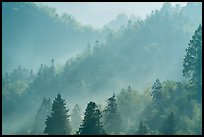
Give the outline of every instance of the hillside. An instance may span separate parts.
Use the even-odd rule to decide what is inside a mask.
[[[38,6],[33,3],[15,2],[13,3],[2,3],[2,13],[3,21],[2,19],[3,37],[2,35],[3,43],[3,73],[9,72],[13,69],[19,65],[25,66],[27,68],[32,69],[36,72],[40,64],[44,64],[49,63],[48,59],[49,60],[53,58],[60,63],[64,62],[69,58],[76,55],[85,49],[88,43],[92,43],[96,40],[106,41],[105,40],[107,33],[95,29],[90,26],[84,26],[75,19],[72,15],[64,14],[61,16],[59,16],[54,9],[44,6]],[[35,57],[35,60],[30,60]],[[12,40],[9,39],[12,38]]]
[[[48,97],[52,99],[59,93],[64,97],[70,108],[77,104],[84,109],[88,101],[93,101],[103,105],[107,97],[111,96],[113,92],[121,96],[121,101],[127,93],[120,90],[128,87],[128,91],[135,89],[133,93],[139,101],[138,94],[143,94],[151,88],[152,84],[157,78],[161,81],[167,81],[161,84],[168,87],[170,91],[173,86],[176,92],[182,84],[182,92],[186,92],[186,80],[182,75],[183,62],[186,52],[185,50],[195,31],[202,22],[201,4],[195,3],[189,3],[184,7],[177,6],[173,7],[166,2],[161,9],[156,10],[147,16],[145,20],[138,19],[133,21],[124,19],[122,24],[127,21],[125,26],[122,27],[112,20],[113,26],[116,25],[116,29],[110,27],[97,30],[91,27],[84,26],[78,22],[70,15],[65,14],[59,17],[54,10],[47,7],[39,7],[34,4],[26,3],[13,3],[10,5],[3,3],[3,44],[3,59],[2,88],[3,110],[2,117],[4,125],[4,129],[10,129],[13,134],[24,133],[26,134],[32,125],[35,113],[44,97]],[[182,95],[177,99],[182,101],[188,97]],[[154,104],[148,104],[153,111]],[[169,94],[167,89],[163,89],[165,94]],[[140,101],[146,105],[149,103],[142,100]],[[18,125],[18,123],[23,117],[23,121]],[[169,81],[179,81],[185,83],[173,82]],[[171,101],[178,100],[172,97]],[[143,109],[148,112],[148,107]],[[131,114],[134,118],[135,111]],[[12,69],[19,65],[18,69]],[[16,123],[9,126],[11,122]],[[145,96],[141,95],[145,101]],[[165,96],[167,101],[169,96]],[[198,109],[194,111],[199,113]],[[11,72],[4,74],[10,70]],[[168,102],[164,105],[168,106]],[[138,112],[137,115],[142,114]],[[148,115],[145,117],[152,117]],[[199,104],[195,104],[200,107]]]

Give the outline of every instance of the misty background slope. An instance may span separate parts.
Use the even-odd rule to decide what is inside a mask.
[[[88,43],[92,43],[96,38],[104,42],[105,38],[106,32],[100,32],[94,29],[90,26],[84,26],[76,20],[73,16],[66,14],[60,16],[56,13],[54,9],[44,6],[38,6],[33,3],[23,3],[16,2],[12,3],[2,3],[2,9],[3,23],[2,21],[3,29],[3,72],[10,72],[14,68],[19,65],[21,65],[31,69],[37,70],[41,63],[49,63],[50,58],[53,58],[63,64],[64,58],[69,58],[84,50]],[[31,61],[29,60],[35,58]]]
[[[112,21],[104,26],[104,28],[96,30],[90,26],[83,26],[70,15],[65,14],[60,18],[54,10],[47,7],[41,7],[28,3],[3,3],[3,53],[2,57],[3,65],[3,72],[11,71],[19,65],[29,69],[33,69],[36,72],[31,81],[27,82],[27,77],[23,80],[24,85],[21,93],[15,96],[16,90],[11,91],[8,87],[3,87],[3,121],[10,122],[13,120],[18,121],[16,118],[22,116],[22,112],[26,110],[29,112],[35,112],[44,96],[53,98],[59,91],[68,101],[71,107],[77,102],[84,107],[87,101],[91,99],[102,101],[114,92],[118,93],[121,88],[130,86],[138,89],[142,91],[157,78],[163,80],[182,80],[182,64],[186,49],[193,33],[202,20],[201,3],[189,3],[184,7],[172,7],[169,3],[165,3],[162,8],[154,11],[144,20],[135,17],[129,18],[122,14]],[[57,68],[56,63],[61,64],[61,69]],[[15,72],[23,71],[20,66]],[[15,107],[17,101],[21,107]],[[52,67],[50,61],[54,59]],[[121,24],[121,17],[124,23]],[[50,72],[54,66],[53,72]],[[14,124],[13,126],[20,126]]]

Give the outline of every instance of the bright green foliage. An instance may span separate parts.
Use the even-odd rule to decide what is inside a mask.
[[[58,94],[54,101],[52,105],[52,112],[50,117],[49,115],[45,123],[46,127],[45,128],[44,133],[50,135],[70,135],[71,133],[71,128],[70,124],[69,119],[68,119],[70,115],[67,115],[67,112],[70,110],[66,110],[66,104],[64,99],[62,99],[60,94]]]
[[[105,134],[105,133],[102,127],[103,127],[102,124],[101,120],[102,116],[100,111],[97,106],[96,103],[91,101],[90,104],[89,102],[85,111],[85,115],[81,125],[79,129],[79,131],[77,131],[77,134],[82,135],[98,135]]]
[[[115,95],[113,93],[113,96],[109,98],[108,98],[107,102],[108,100],[108,105],[106,107],[104,111],[104,128],[107,133],[112,134],[119,134],[121,130],[121,125],[122,123],[120,115],[118,111]]]

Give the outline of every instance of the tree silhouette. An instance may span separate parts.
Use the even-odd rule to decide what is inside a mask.
[[[153,84],[151,94],[153,101],[157,101],[161,100],[161,92],[162,86],[159,80],[160,79],[156,79],[156,82]]]
[[[52,105],[52,112],[50,117],[49,115],[45,123],[46,127],[45,128],[44,133],[50,135],[70,135],[71,133],[71,128],[70,124],[69,119],[68,119],[70,115],[67,115],[67,114],[69,110],[66,110],[66,104],[64,99],[62,99],[60,94],[58,94],[54,101]]]
[[[117,106],[115,95],[113,93],[113,96],[109,98],[108,98],[107,102],[108,100],[108,105],[106,107],[104,111],[104,128],[107,133],[109,133],[118,134],[121,130],[121,123],[122,123],[120,115],[118,111]]]
[[[81,125],[78,132],[77,133],[77,134],[82,135],[98,135],[105,134],[105,133],[102,127],[103,127],[101,122],[101,118],[102,116],[100,111],[95,103],[95,102],[90,101],[92,102],[88,103],[87,107],[85,111],[85,115]]]
[[[140,123],[137,133],[139,135],[144,135],[148,133],[148,129],[146,125],[144,125],[142,120],[141,119]]]
[[[190,46],[186,49],[186,53],[183,64],[183,76],[187,78],[190,78],[190,81],[193,86],[197,92],[198,94],[198,100],[201,101],[202,93],[201,94],[202,86],[202,27],[200,24],[198,28],[195,32],[192,38],[188,44]]]

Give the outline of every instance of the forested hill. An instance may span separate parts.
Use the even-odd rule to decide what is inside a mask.
[[[18,2],[12,3],[2,3],[2,12],[3,38],[3,72],[9,72],[17,66],[20,65],[24,66],[30,69],[37,70],[41,63],[49,63],[50,58],[54,58],[61,63],[67,59],[71,57],[84,50],[88,43],[93,43],[96,39],[104,41],[106,36],[106,32],[104,30],[103,32],[95,29],[91,26],[85,26],[78,22],[73,16],[68,14],[58,15],[55,10],[49,7],[43,6],[38,6],[34,3]],[[36,58],[35,59],[31,61],[32,58]]]
[[[85,32],[81,33],[86,37],[79,37],[74,34],[70,34],[68,30],[77,28],[80,25],[73,19],[67,19],[73,22],[68,25],[56,20],[53,23],[53,17],[47,15],[49,13],[35,7],[34,5],[30,5],[29,12],[34,8],[37,13],[42,11],[43,15],[39,14],[38,21],[45,25],[49,19],[51,23],[45,26],[52,26],[53,30],[47,29],[36,29],[39,31],[46,33],[52,33],[49,31],[53,31],[53,37],[49,37],[37,38],[36,42],[42,41],[47,42],[47,39],[56,41],[46,45],[47,48],[43,49],[45,47],[33,47],[29,45],[31,55],[37,55],[35,58],[41,58],[40,53],[50,61],[52,55],[57,55],[59,50],[68,53],[72,50],[66,50],[59,46],[58,46],[64,39],[71,48],[73,46],[69,44],[69,38],[74,38],[81,39],[76,41],[81,42],[86,48],[81,54],[68,60],[60,70],[55,68],[56,61],[51,65],[42,65],[38,64],[40,67],[36,77],[33,82],[29,84],[28,88],[25,90],[28,95],[32,93],[37,96],[41,94],[40,98],[48,94],[54,96],[60,89],[60,91],[69,95],[81,93],[112,93],[109,91],[117,90],[129,86],[139,89],[144,89],[147,85],[152,83],[156,78],[160,78],[162,80],[182,80],[182,64],[185,52],[192,35],[194,31],[201,22],[200,6],[196,3],[189,3],[184,7],[172,7],[169,3],[165,3],[161,9],[154,11],[144,20],[139,20],[133,23],[129,19],[127,27],[121,27],[121,29],[114,33],[110,33],[105,43],[99,40],[92,44],[87,45],[87,43],[82,40],[86,40],[89,35]],[[67,34],[69,35],[64,35],[64,31],[66,26],[68,27]],[[27,3],[19,3],[26,9]],[[31,63],[35,64],[31,58],[26,57]],[[63,40],[62,37],[55,37],[55,35],[63,35]],[[30,29],[34,31],[35,25]],[[38,46],[40,45],[36,43],[32,45]],[[47,53],[48,52],[50,56],[43,55]],[[33,16],[35,15],[35,12],[31,12]],[[79,28],[76,32],[82,31]],[[47,20],[43,17],[47,16]],[[16,42],[14,40],[8,42]],[[21,30],[23,34],[25,31]],[[34,49],[41,49],[37,51]],[[15,53],[13,57],[15,60]],[[15,8],[11,10],[16,10]],[[193,13],[189,11],[194,11]]]
[[[65,64],[62,70],[55,77],[54,84],[51,83],[53,92],[59,89],[68,94],[89,93],[102,93],[120,89],[124,87],[131,86],[138,89],[142,89],[149,84],[153,82],[155,78],[159,78],[162,80],[182,80],[182,63],[188,43],[194,31],[201,22],[201,15],[197,14],[197,22],[193,19],[189,18],[188,5],[180,9],[177,7],[173,7],[164,4],[164,6],[159,10],[154,11],[143,21],[138,20],[137,22],[133,23],[129,20],[127,27],[121,29],[116,33],[110,34],[107,40],[107,43],[103,43],[98,41],[91,45],[80,55],[74,58],[69,59]],[[46,85],[47,81],[42,77],[41,85]],[[40,87],[39,86],[33,86],[33,87],[35,92],[40,91],[43,89],[35,89]],[[40,70],[46,71],[50,67],[45,67],[41,66]],[[38,78],[44,73],[37,73],[39,74],[36,79],[36,82],[39,82]],[[191,6],[189,10],[193,10]],[[52,91],[48,90],[49,94]],[[196,4],[194,8],[197,9]],[[44,91],[46,93],[46,88]]]
[[[31,66],[39,67],[37,74],[33,74],[33,72],[19,67],[9,74],[3,75],[2,89],[3,103],[3,119],[5,122],[14,120],[18,121],[17,117],[26,111],[31,112],[28,119],[32,119],[33,114],[39,105],[39,102],[45,97],[55,98],[56,94],[60,93],[68,100],[70,105],[78,104],[83,106],[90,100],[98,101],[100,103],[114,92],[117,94],[121,89],[129,86],[142,92],[146,89],[150,87],[157,77],[162,81],[170,80],[179,81],[185,80],[182,75],[183,61],[186,53],[185,50],[195,31],[202,22],[201,8],[201,4],[193,3],[189,3],[184,7],[172,7],[169,3],[165,3],[161,9],[153,11],[145,20],[128,21],[127,26],[121,28],[117,31],[109,31],[102,30],[98,32],[93,29],[82,26],[69,16],[59,17],[52,11],[38,8],[34,5],[25,3],[14,3],[13,7],[4,8],[7,4],[3,4],[3,8],[9,11],[3,11],[3,18],[8,14],[14,16],[9,19],[16,19],[17,23],[3,20],[3,46],[3,58],[3,64],[7,67],[5,61],[9,62],[8,65],[15,65],[15,59],[30,62]],[[65,56],[70,54],[79,48],[85,49],[80,54],[67,60]],[[61,68],[56,68],[57,60],[63,56],[66,60]],[[16,25],[15,30],[6,32],[12,25]],[[51,63],[38,64],[38,59],[46,61]],[[15,8],[15,4],[21,4],[20,8]],[[5,46],[12,46],[5,51]],[[31,12],[22,12],[26,9]],[[27,33],[32,32],[32,36]],[[13,40],[8,40],[11,36]],[[20,14],[24,17],[20,18]],[[24,20],[25,15],[27,20]]]

